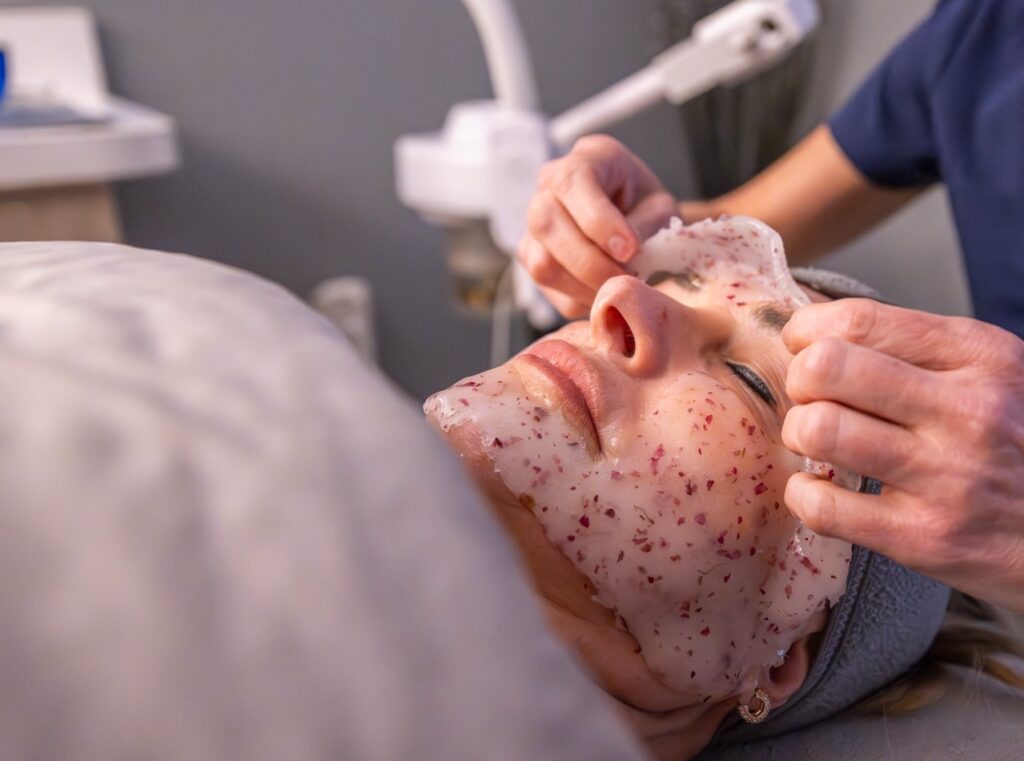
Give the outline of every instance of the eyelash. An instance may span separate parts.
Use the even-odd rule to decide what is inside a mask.
[[[725,362],[731,371],[767,403],[771,406],[776,406],[776,401],[767,384],[752,370],[742,365],[735,364],[731,362]]]

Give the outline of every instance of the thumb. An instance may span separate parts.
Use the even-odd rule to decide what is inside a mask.
[[[900,545],[906,541],[909,531],[903,519],[903,513],[891,495],[875,495],[852,492],[833,483],[800,471],[789,478],[785,493],[785,502],[790,511],[815,533],[848,541],[897,559]]]
[[[636,232],[638,241],[641,244],[649,238],[668,225],[669,220],[680,213],[676,200],[668,192],[659,192],[646,197],[639,202],[629,212],[626,216],[628,221]]]

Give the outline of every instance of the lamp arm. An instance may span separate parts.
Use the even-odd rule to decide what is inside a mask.
[[[697,23],[691,37],[676,44],[658,56],[647,67],[550,120],[550,134],[553,145],[566,150],[577,138],[617,123],[663,100],[679,105],[721,84],[730,84],[745,80],[777,63],[816,28],[819,18],[818,8],[814,0],[737,0]]]
[[[540,108],[535,78],[528,49],[517,17],[509,0],[462,0],[472,17],[483,46],[496,98],[502,105],[515,110],[536,111]]]

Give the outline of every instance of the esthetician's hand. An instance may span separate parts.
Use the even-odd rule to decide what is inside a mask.
[[[598,289],[609,279],[626,273],[621,266],[636,254],[642,242],[667,224],[671,217],[680,213],[677,202],[642,161],[616,140],[607,136],[595,135],[581,138],[566,156],[548,163],[542,170],[539,184],[529,208],[528,229],[518,248],[518,258],[555,307],[567,318],[581,317],[588,312]]]
[[[937,316],[858,299],[810,305],[798,311],[784,330],[783,339],[796,356],[788,372],[787,391],[796,405],[788,412],[783,429],[783,442],[796,452],[873,477],[885,484],[881,496],[854,494],[803,472],[790,479],[785,498],[790,509],[815,531],[860,544],[971,595],[1024,612],[1024,342],[1004,330],[975,320]]]

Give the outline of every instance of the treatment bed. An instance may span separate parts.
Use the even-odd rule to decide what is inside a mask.
[[[626,761],[646,757],[572,656],[547,632],[514,554],[449,453],[424,425],[417,407],[366,365],[330,325],[287,292],[250,274],[191,257],[93,243],[0,244],[0,722],[0,757],[6,761],[147,759],[402,760],[500,759]],[[704,752],[702,759],[1008,760],[1024,758],[1024,698],[972,676],[941,704],[903,719],[845,716],[781,738]]]

